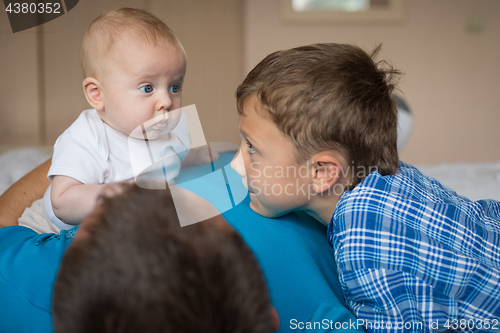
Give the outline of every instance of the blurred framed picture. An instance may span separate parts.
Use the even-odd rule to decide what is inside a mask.
[[[282,12],[283,19],[288,22],[321,23],[376,22],[400,22],[404,20],[404,0],[281,0]]]

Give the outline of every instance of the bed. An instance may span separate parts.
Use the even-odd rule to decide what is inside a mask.
[[[51,156],[50,152],[46,149],[45,150],[37,148],[23,148],[19,149],[5,150],[0,153],[0,194],[4,192],[7,188],[24,175],[38,165],[45,161]]]
[[[484,199],[494,199],[500,202],[500,162],[491,162],[487,163],[464,163],[442,164],[433,166],[423,165],[417,166],[423,173],[439,180],[444,185],[454,190],[459,194],[468,198],[474,201]]]
[[[472,200],[489,199],[494,199],[500,201],[500,160],[499,162],[471,163],[456,163],[433,165],[416,165],[426,175],[436,178],[444,185],[454,190],[459,194],[464,196]],[[4,151],[0,154],[0,194],[4,192],[8,187],[32,169],[50,157],[50,153],[46,150],[35,148],[23,148]]]

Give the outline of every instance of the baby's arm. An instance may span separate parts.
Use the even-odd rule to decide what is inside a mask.
[[[51,197],[52,207],[55,215],[64,222],[70,224],[77,224],[91,212],[97,205],[98,201],[101,196],[113,196],[119,194],[124,190],[124,186],[127,182],[114,183],[98,185],[88,184],[84,184],[79,181],[67,176],[58,175],[53,177],[51,192]]]

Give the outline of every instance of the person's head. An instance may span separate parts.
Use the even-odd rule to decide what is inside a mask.
[[[86,332],[155,332],[272,332],[272,309],[268,292],[263,275],[255,258],[238,233],[232,229],[221,216],[185,227],[180,227],[170,192],[166,190],[146,190],[135,186],[124,193],[111,199],[107,199],[84,221],[63,257],[54,287],[52,312],[55,332],[67,333]]]
[[[181,94],[186,68],[186,57],[183,47],[170,28],[158,18],[142,10],[129,8],[122,8],[102,14],[91,23],[84,35],[82,46],[82,69],[84,77],[83,87],[88,103],[97,110],[102,120],[116,130],[127,136],[137,129],[132,135],[136,137],[143,136],[139,126],[143,125],[149,139],[154,139],[161,133],[171,131],[178,123],[181,112],[169,112],[180,108],[182,104]]]
[[[397,147],[397,111],[391,95],[394,88],[393,78],[398,72],[383,62],[374,62],[380,46],[370,55],[357,46],[338,44],[315,44],[272,53],[259,63],[247,76],[237,90],[237,105],[240,116],[240,130],[243,139],[241,149],[249,152],[239,156],[240,163],[234,162],[235,168],[245,177],[251,191],[261,193],[253,196],[252,208],[266,216],[276,216],[293,210],[310,208],[309,195],[300,189],[303,184],[310,185],[315,195],[327,190],[340,195],[346,187],[354,187],[375,168],[383,175],[394,174],[399,162]],[[267,166],[268,196],[264,195],[263,184]],[[304,171],[302,175],[290,171],[302,167]],[[281,183],[272,192],[272,186]],[[286,193],[287,186],[292,194]],[[287,173],[278,172],[284,168]]]

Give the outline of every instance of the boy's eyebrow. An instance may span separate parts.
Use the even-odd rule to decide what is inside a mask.
[[[240,128],[239,130],[243,137],[247,138],[245,139],[250,139],[252,142],[253,145],[256,141],[257,143],[259,142],[254,139],[244,131]]]

